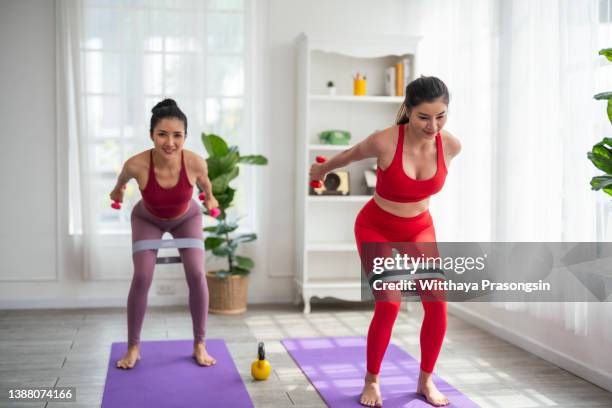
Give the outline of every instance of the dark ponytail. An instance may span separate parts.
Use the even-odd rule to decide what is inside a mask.
[[[155,127],[159,121],[165,118],[176,118],[180,120],[184,123],[185,135],[187,135],[187,119],[184,113],[180,109],[177,104],[173,99],[165,99],[158,103],[151,109],[152,115],[150,122],[150,132],[152,133]]]
[[[421,76],[408,84],[405,91],[405,99],[400,108],[397,114],[396,121],[396,125],[401,125],[409,122],[409,114],[412,109],[423,102],[432,102],[438,98],[442,98],[444,103],[448,105],[450,98],[448,89],[442,80],[436,77],[430,76],[429,77]]]

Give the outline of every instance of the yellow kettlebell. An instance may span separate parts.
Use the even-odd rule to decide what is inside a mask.
[[[271,365],[265,358],[264,342],[260,342],[258,345],[258,359],[253,362],[251,366],[251,374],[255,380],[265,380],[269,377],[271,369]]]

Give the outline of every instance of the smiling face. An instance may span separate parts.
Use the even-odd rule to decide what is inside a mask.
[[[170,158],[176,155],[179,155],[184,145],[186,137],[184,122],[178,118],[170,117],[159,120],[150,135],[152,140],[154,143],[154,147],[161,157]]]
[[[418,136],[430,138],[435,136],[445,125],[447,118],[448,105],[444,102],[443,98],[439,98],[431,102],[424,102],[416,106],[410,111],[408,124],[412,133]]]

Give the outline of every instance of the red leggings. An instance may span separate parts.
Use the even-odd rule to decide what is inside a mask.
[[[365,205],[356,218],[355,227],[355,235],[359,252],[363,263],[362,244],[370,242],[436,242],[433,220],[428,210],[416,216],[407,218],[394,215],[385,211],[372,199]],[[393,326],[399,311],[401,303],[401,294],[398,290],[394,292],[388,301],[376,301],[374,313],[368,332],[367,345],[367,371],[372,374],[378,374],[382,361],[390,340]],[[436,301],[422,301],[424,316],[420,333],[421,363],[420,367],[424,372],[432,373],[441,348],[447,325],[446,302],[442,300]],[[426,291],[418,288],[422,300]]]

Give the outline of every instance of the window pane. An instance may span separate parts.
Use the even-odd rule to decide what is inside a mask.
[[[204,36],[202,25],[203,15],[199,13],[171,12],[163,12],[163,20],[156,29],[163,29],[165,36],[165,51],[170,52],[201,52],[203,47],[202,43]]]
[[[88,96],[86,99],[86,104],[88,124],[87,128],[88,132],[88,138],[116,138],[120,136],[121,106],[121,101],[119,97],[97,96]]]
[[[204,57],[199,55],[194,56],[188,55],[166,55],[164,67],[165,77],[165,85],[164,94],[192,94],[197,88],[197,84],[191,81],[197,81],[199,77],[203,76],[204,70]]]
[[[242,52],[244,45],[244,18],[242,14],[212,13],[208,16],[208,26],[207,43],[210,52]]]
[[[99,93],[103,92],[112,93],[118,93],[120,88],[120,55],[115,53],[91,52],[85,52],[85,68],[86,76],[85,81],[86,87],[86,91],[92,93]]]
[[[208,56],[208,70],[207,74],[208,94],[212,96],[239,96],[243,94],[244,86],[243,57],[216,57]]]
[[[123,23],[126,28],[123,42],[125,48],[134,51],[144,50],[149,51],[161,51],[163,46],[163,37],[160,31],[163,21],[160,12],[149,10],[134,9],[123,12]]]
[[[84,30],[86,39],[85,42],[85,47],[89,49],[119,49],[121,45],[120,28],[121,15],[119,10],[113,9],[85,9],[84,16],[85,17]]]
[[[96,173],[104,173],[110,176],[118,174],[121,170],[122,166],[122,162],[121,147],[117,139],[108,139],[104,141],[95,143],[93,151],[92,170]]]
[[[208,0],[208,8],[211,10],[244,10],[244,0]]]
[[[143,90],[145,94],[162,94],[163,76],[163,54],[145,54],[143,57],[144,61],[141,73],[142,74]]]
[[[599,0],[599,22],[602,23],[606,23],[611,21],[610,18],[610,0]]]
[[[207,119],[206,128],[208,132],[215,133],[226,139],[229,143],[236,144],[240,144],[240,137],[242,136],[244,115],[243,112],[243,103],[242,99],[227,99],[209,98],[207,101]]]

